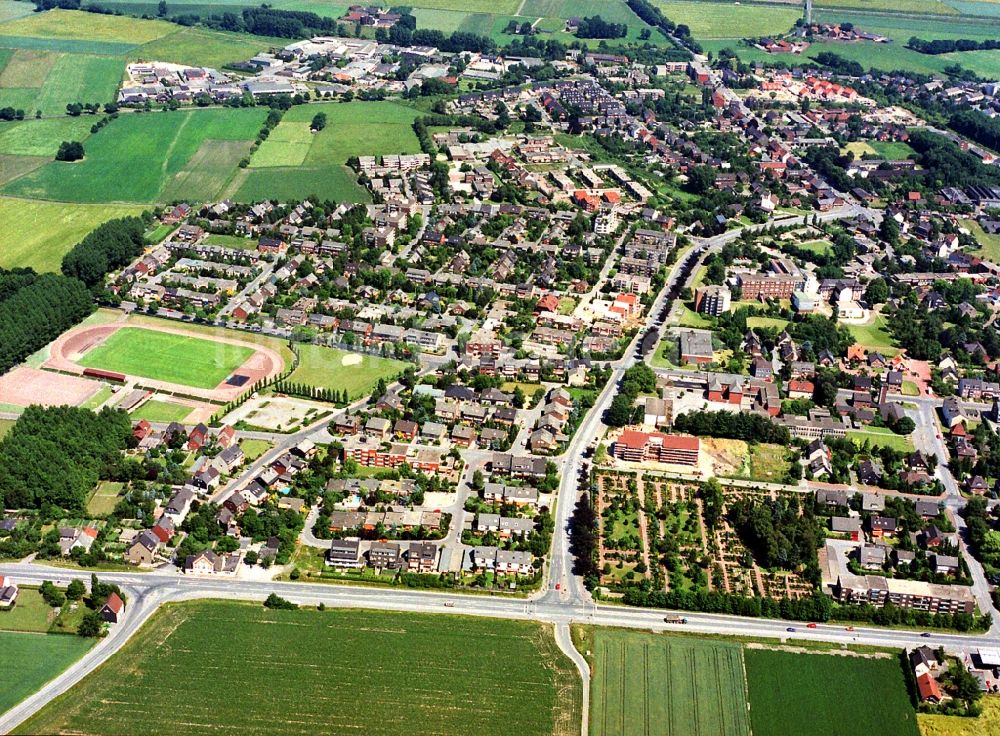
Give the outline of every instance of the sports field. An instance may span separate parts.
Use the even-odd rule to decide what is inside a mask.
[[[252,348],[184,335],[132,327],[124,327],[115,331],[100,344],[86,352],[77,362],[81,366],[118,372],[164,382],[207,389],[214,388],[227,378],[254,353]]]
[[[130,414],[134,421],[144,419],[153,422],[182,422],[192,411],[192,407],[166,401],[151,399],[145,402],[137,409]]]
[[[5,711],[19,702],[64,670],[86,652],[93,641],[76,636],[56,635],[43,635],[27,633],[0,632],[0,712]]]
[[[143,208],[129,205],[84,205],[34,201],[0,197],[0,220],[4,225],[0,230],[0,267],[11,268],[18,266],[34,268],[39,271],[58,271],[64,254],[98,225],[112,218],[140,214]]]
[[[878,733],[884,736],[915,736],[918,732],[915,713],[909,699],[899,661],[895,658],[867,659],[817,654],[800,654],[766,650],[746,649],[745,658],[751,708],[750,717],[754,736],[839,736],[845,732],[845,724],[850,723],[850,731],[856,733]]]
[[[370,611],[269,611],[259,605],[214,601],[167,605],[108,662],[17,729],[17,733],[77,732],[95,734],[121,734],[123,724],[155,723],[166,715],[187,734],[241,733],[249,736],[324,733],[436,735],[521,736],[579,733],[580,686],[578,673],[556,647],[550,626],[515,621]],[[192,683],[209,683],[192,698]]]
[[[205,109],[125,115],[113,121],[98,133],[85,140],[86,158],[82,161],[71,163],[53,161],[5,186],[5,193],[34,198],[74,202],[162,202],[172,182],[194,176],[197,184],[196,197],[207,199],[220,192],[234,175],[238,161],[233,146],[223,145],[225,153],[219,156],[212,155],[211,150],[218,142],[251,141],[255,136],[266,114],[262,109]]]
[[[352,400],[370,394],[380,379],[390,382],[411,365],[405,362],[373,356],[343,351],[337,349],[307,344],[299,345],[300,362],[296,369],[287,380],[291,383],[301,383],[319,388],[334,389],[340,391],[347,390]]]
[[[750,732],[741,648],[740,644],[604,629],[590,629],[593,639],[587,645],[592,648],[591,714],[590,731],[595,736],[749,736]]]

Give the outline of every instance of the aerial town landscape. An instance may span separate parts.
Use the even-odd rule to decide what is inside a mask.
[[[1000,735],[1000,2],[992,0],[425,0],[382,6],[323,0],[0,0],[0,732],[20,734],[382,734],[764,736]]]

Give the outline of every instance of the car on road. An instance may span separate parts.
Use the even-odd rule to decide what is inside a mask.
[[[454,607],[455,605],[455,603],[450,601],[446,602],[444,604],[445,607]]]
[[[807,624],[807,628],[813,629],[817,628],[817,624],[812,622]]]
[[[793,627],[787,627],[786,630],[788,632],[795,632],[797,628]]]
[[[928,632],[924,632],[919,635],[923,638],[930,638],[931,636],[932,635]]]
[[[851,632],[853,632],[855,629],[856,628],[852,626],[848,626],[845,630]]]

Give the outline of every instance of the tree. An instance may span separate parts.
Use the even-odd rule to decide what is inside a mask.
[[[166,17],[168,10],[166,0],[159,0],[158,6],[157,13],[159,17]]]
[[[865,293],[865,300],[871,305],[883,304],[889,299],[889,288],[884,278],[879,277],[872,280],[867,286]]]
[[[80,160],[84,158],[84,149],[82,143],[76,141],[72,142],[63,141],[60,145],[55,156],[55,160],[59,161],[72,162]]]
[[[85,612],[77,631],[79,636],[97,638],[103,636],[104,632],[104,623],[99,612],[94,610],[89,610]]]
[[[894,246],[898,244],[900,232],[899,223],[893,217],[885,216],[882,220],[879,227],[879,234],[880,238],[889,244]]]
[[[274,593],[271,593],[264,602],[264,607],[272,609],[293,610],[298,608],[297,604],[295,604],[281,597]]]
[[[68,599],[74,601],[81,600],[86,591],[86,588],[84,584],[81,580],[75,579],[69,583],[65,594]]]
[[[320,112],[313,117],[310,127],[312,131],[318,132],[324,129],[327,124],[327,117],[326,113]]]

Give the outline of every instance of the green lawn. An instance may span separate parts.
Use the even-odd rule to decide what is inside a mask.
[[[257,246],[257,242],[255,239],[223,234],[211,234],[206,237],[204,243],[212,245],[216,245],[228,248],[232,248],[244,250],[256,250]]]
[[[847,435],[859,448],[866,440],[873,447],[888,447],[900,452],[912,453],[914,449],[913,443],[909,436],[896,434],[887,428],[870,427],[865,430],[849,431]]]
[[[75,54],[68,54],[60,57],[49,74],[31,111],[40,111],[45,115],[64,115],[67,104],[77,102],[95,102],[101,104],[114,101],[124,72],[125,61],[120,58]]]
[[[207,389],[216,387],[253,354],[252,348],[189,336],[125,326],[110,335],[104,342],[88,351],[78,362],[81,366],[114,371],[166,382]]]
[[[182,422],[192,411],[191,407],[171,402],[152,399],[145,402],[137,409],[130,414],[134,421],[145,419],[151,422]]]
[[[252,462],[261,456],[274,446],[272,444],[264,440],[243,439],[240,444],[247,462]]]
[[[594,736],[749,736],[750,727],[747,709],[747,695],[743,677],[742,652],[739,644],[606,629],[587,629],[592,639],[585,646],[592,652],[589,658],[592,665],[590,733]]]
[[[380,378],[390,381],[403,372],[411,364],[400,361],[373,356],[347,352],[321,346],[304,344],[299,346],[300,364],[287,380],[292,383],[301,383],[319,388],[342,390],[347,389],[352,400],[367,395],[374,389]],[[359,356],[362,361],[353,363]]]
[[[827,255],[832,249],[832,245],[829,241],[823,240],[815,240],[797,244],[796,247],[821,255]]]
[[[0,197],[0,221],[4,225],[0,230],[0,268],[32,267],[39,271],[58,271],[64,254],[97,226],[112,218],[141,214],[143,207],[106,204],[102,205],[55,203]]]
[[[17,420],[3,419],[0,422],[0,439],[2,439],[6,434],[10,432]]]
[[[123,484],[118,482],[105,481],[98,484],[88,500],[87,507],[87,511],[88,515],[97,517],[109,515],[114,511],[123,488]]]
[[[895,355],[898,351],[893,345],[892,338],[886,327],[887,323],[883,316],[879,315],[868,325],[845,325],[855,342],[871,350],[877,350],[886,355]]]
[[[884,736],[915,736],[918,732],[914,710],[910,703],[898,659],[864,659],[816,654],[805,654],[747,649],[745,653],[746,672],[749,685],[750,715],[754,736],[840,736],[845,733],[845,724],[850,723],[849,731],[857,733],[878,733]]]
[[[242,733],[249,736],[318,733],[429,736],[433,734],[475,734],[479,736],[524,736],[579,733],[580,684],[575,668],[556,646],[550,626],[530,622],[375,611],[270,611],[259,605],[217,601],[166,605],[103,666],[18,728],[17,733],[85,732],[89,734],[120,734],[124,724],[150,723],[167,716],[171,724],[183,724],[184,734]],[[194,682],[212,682],[196,698],[187,697]]]
[[[27,633],[0,632],[0,712],[8,710],[64,670],[86,652],[94,641],[76,636],[54,635],[43,635]]]
[[[747,328],[772,328],[778,330],[782,330],[786,328],[788,324],[788,320],[773,317],[759,316],[751,316],[747,317]]]
[[[884,158],[892,160],[899,160],[906,159],[915,154],[915,151],[907,143],[898,141],[872,141],[869,145],[878,155]]]
[[[237,171],[238,158],[249,149],[231,145],[230,142],[247,142],[254,138],[265,115],[263,109],[207,109],[123,115],[86,140],[84,160],[72,163],[54,161],[6,185],[4,192],[26,197],[73,202],[164,202],[174,183],[179,187],[173,192],[185,191],[194,199],[203,199],[219,193]],[[187,183],[186,176],[196,175],[194,189],[179,189]],[[212,152],[213,146],[222,146],[221,156]]]
[[[252,202],[270,199],[285,201],[309,198],[329,199],[340,202],[357,202],[366,203],[372,201],[368,191],[357,183],[356,176],[346,165],[325,165],[309,167],[281,167],[249,169],[240,171],[228,196],[242,202]]]
[[[166,21],[137,19],[67,10],[57,9],[41,13],[35,13],[3,24],[0,28],[0,34],[4,35],[88,41],[119,42],[135,45],[145,43],[169,35],[177,30],[176,26]]]
[[[1000,235],[995,235],[987,234],[975,220],[968,220],[963,220],[962,223],[976,239],[980,246],[976,254],[994,263],[1000,264]]]
[[[20,587],[15,607],[9,610],[0,611],[0,630],[39,633],[46,633],[50,628],[53,609],[46,603],[41,594],[36,588]]]
[[[87,409],[94,409],[103,404],[106,400],[112,396],[113,392],[112,387],[103,384],[99,390],[82,404],[80,406]]]

